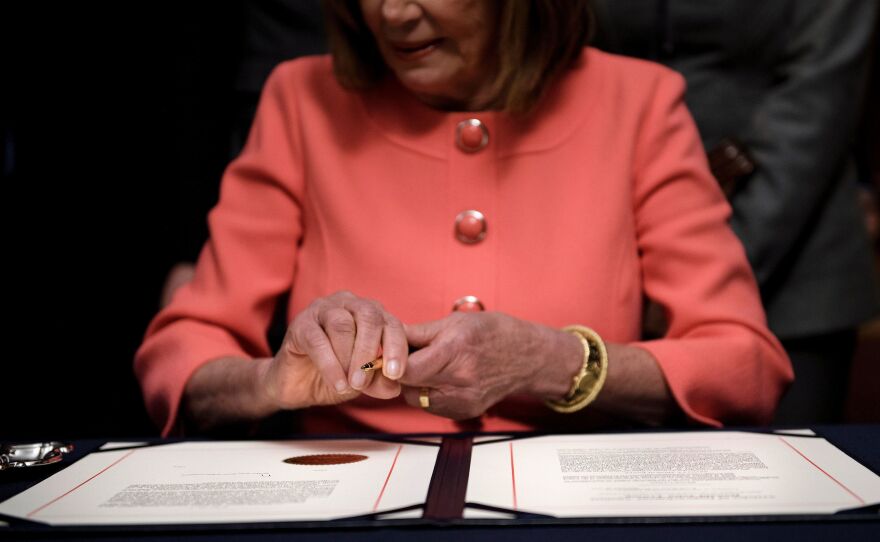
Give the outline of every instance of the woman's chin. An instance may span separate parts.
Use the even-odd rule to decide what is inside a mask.
[[[457,109],[462,107],[467,101],[458,95],[447,85],[435,85],[427,83],[417,83],[410,81],[401,80],[402,85],[412,94],[425,104],[442,109]]]
[[[408,69],[399,70],[395,70],[397,78],[405,88],[414,94],[419,95],[450,96],[456,94],[455,89],[454,79],[447,74],[433,67],[427,66],[421,66]]]

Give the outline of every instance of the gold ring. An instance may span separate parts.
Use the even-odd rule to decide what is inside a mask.
[[[424,387],[420,389],[419,398],[420,407],[427,410],[430,406],[429,392],[429,388]]]

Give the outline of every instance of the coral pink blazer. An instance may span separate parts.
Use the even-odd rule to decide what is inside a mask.
[[[726,224],[730,209],[709,172],[697,131],[683,103],[683,78],[661,66],[586,49],[578,63],[550,90],[534,114],[525,119],[494,111],[470,113],[437,111],[423,105],[391,81],[365,94],[343,90],[333,77],[330,57],[312,57],[281,64],[267,82],[248,144],[224,175],[219,202],[209,215],[210,237],[200,256],[195,277],[151,323],[134,362],[149,412],[167,435],[174,427],[185,382],[200,365],[223,356],[271,357],[265,334],[278,296],[290,290],[289,319],[318,297],[343,289],[377,300],[406,323],[442,318],[462,295],[476,295],[486,308],[552,326],[580,323],[595,328],[607,342],[635,343],[655,356],[676,399],[691,421],[707,424],[767,422],[793,373],[784,351],[767,328],[756,286],[740,243]],[[463,426],[406,405],[402,400],[381,401],[364,398],[333,408],[306,409],[306,430],[457,431]],[[589,422],[590,408],[569,418],[552,412],[535,399],[514,396],[491,409],[470,429],[513,430],[563,423],[574,429]],[[663,305],[669,318],[669,334],[660,340],[639,342],[644,294]],[[454,233],[455,216],[468,208],[482,212],[487,225],[486,237],[476,245],[459,242]],[[456,125],[469,118],[479,119],[488,129],[489,143],[479,152],[465,153],[455,144]]]

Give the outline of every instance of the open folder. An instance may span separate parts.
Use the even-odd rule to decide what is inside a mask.
[[[0,505],[0,515],[51,525],[120,525],[276,522],[351,519],[425,518],[435,520],[499,517],[577,518],[592,517],[670,517],[828,514],[880,504],[880,477],[816,435],[769,434],[729,431],[679,432],[569,435],[397,438],[269,441],[183,442],[95,452]]]

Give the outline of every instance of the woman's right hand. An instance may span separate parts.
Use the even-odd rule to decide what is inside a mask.
[[[404,373],[408,357],[408,346],[403,326],[398,319],[386,311],[377,301],[361,298],[346,290],[316,300],[294,318],[287,330],[282,346],[262,373],[263,386],[272,401],[280,408],[298,408],[302,406],[303,385],[307,387],[310,404],[317,405],[337,404],[355,398],[359,392],[376,398],[387,399],[400,395],[400,386],[397,381]],[[382,372],[366,373],[359,368],[364,364],[375,359],[381,353],[383,360]],[[310,364],[315,370],[303,371],[303,364]]]

